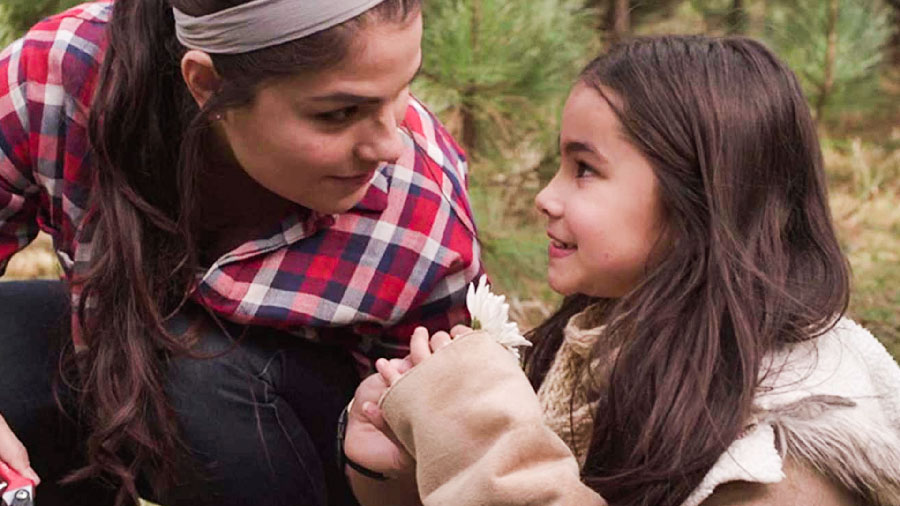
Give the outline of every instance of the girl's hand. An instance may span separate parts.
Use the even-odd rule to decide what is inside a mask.
[[[440,331],[429,338],[427,329],[420,327],[414,331],[410,345],[411,355],[403,359],[380,359],[376,361],[376,368],[379,372],[368,377],[357,388],[352,407],[348,415],[348,423],[344,443],[345,453],[349,459],[369,469],[392,477],[415,473],[415,461],[397,441],[390,428],[384,420],[377,404],[384,392],[403,374],[429,357],[436,351],[450,343],[454,337],[473,331],[469,328],[458,324],[449,333]]]
[[[382,417],[377,405],[381,395],[387,390],[388,385],[380,374],[373,374],[360,383],[355,394],[353,404],[349,413],[344,443],[344,450],[347,458],[364,467],[390,477],[396,477],[415,473],[415,461],[397,441],[392,432]],[[412,366],[408,359],[395,359],[391,360],[379,359],[379,362],[389,363],[397,371],[407,371]]]
[[[28,454],[25,447],[14,434],[2,416],[0,416],[0,460],[7,464],[8,466],[23,476],[29,479],[36,485],[40,484],[40,479],[36,473],[31,467],[29,461]]]
[[[449,333],[440,331],[429,337],[427,329],[423,327],[417,327],[411,338],[410,345],[410,354],[408,358],[411,363],[410,367],[416,366],[442,348],[450,344],[453,338],[472,332],[471,328],[461,325],[456,325]],[[387,385],[392,385],[407,371],[401,369],[400,364],[380,358],[376,363],[376,368]]]

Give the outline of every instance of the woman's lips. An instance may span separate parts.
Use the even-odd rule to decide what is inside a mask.
[[[373,178],[374,172],[370,172],[355,176],[332,176],[332,180],[333,179],[341,183],[352,185],[362,185],[368,183]]]

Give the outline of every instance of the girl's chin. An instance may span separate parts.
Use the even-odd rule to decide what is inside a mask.
[[[551,289],[558,294],[565,297],[578,293],[573,288],[563,281],[555,278],[550,271],[549,273],[548,271],[547,282]]]

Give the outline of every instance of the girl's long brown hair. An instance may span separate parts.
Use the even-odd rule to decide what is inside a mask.
[[[829,329],[847,308],[850,272],[835,235],[827,199],[822,156],[808,107],[794,74],[760,43],[749,39],[673,36],[631,40],[615,46],[585,69],[580,80],[596,89],[614,107],[627,136],[653,166],[666,216],[665,253],[648,270],[641,284],[620,300],[599,300],[580,295],[567,298],[559,311],[531,334],[536,345],[525,366],[533,383],[539,386],[562,341],[562,329],[570,316],[589,306],[598,319],[607,322],[606,341],[595,346],[596,357],[618,347],[611,375],[600,382],[593,434],[582,478],[613,505],[676,505],[682,503],[748,422],[764,355],[784,344],[810,339]]]
[[[180,60],[186,50],[175,37],[172,7],[197,17],[246,2],[242,0],[116,0],[108,30],[108,42],[91,111],[89,129],[95,171],[90,205],[83,240],[91,240],[89,264],[72,281],[83,289],[77,308],[80,332],[88,348],[79,355],[81,404],[89,426],[88,465],[72,475],[70,479],[93,477],[109,480],[119,489],[115,504],[137,503],[136,476],[144,472],[158,491],[168,484],[181,451],[176,420],[165,396],[165,361],[171,355],[188,352],[187,338],[167,332],[166,321],[185,301],[201,268],[194,221],[198,178],[211,161],[211,117],[224,109],[250,104],[260,86],[278,77],[322,70],[344,59],[354,35],[365,22],[402,22],[421,8],[421,0],[387,0],[357,18],[313,36],[240,55],[211,55],[223,85],[202,109],[195,104],[180,75]]]

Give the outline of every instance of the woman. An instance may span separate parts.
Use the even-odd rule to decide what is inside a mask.
[[[463,320],[463,287],[481,271],[465,189],[465,157],[449,135],[407,91],[421,61],[421,6],[418,0],[255,0],[120,0],[85,4],[42,22],[3,53],[0,70],[0,267],[41,228],[52,235],[71,293],[79,373],[65,377],[86,428],[86,465],[69,478],[96,478],[114,485],[117,504],[137,501],[138,491],[166,504],[318,504],[352,502],[333,456],[334,419],[358,380],[345,350],[351,350],[365,369],[368,355],[403,354],[411,329],[420,323],[436,329]],[[11,427],[0,426],[0,458],[32,477],[54,457],[30,452],[42,435],[33,433],[36,401],[4,398],[0,411]],[[57,477],[44,474],[39,496],[51,498]],[[29,334],[20,328],[0,328],[4,341]],[[24,301],[26,288],[16,287],[5,297]],[[44,336],[33,336],[33,346],[49,346]],[[62,502],[83,497],[63,490]],[[13,435],[28,432],[23,449]],[[30,369],[10,356],[10,367]]]
[[[391,476],[397,489],[417,480],[418,493],[406,499],[432,505],[600,504],[633,505],[886,506],[900,505],[900,368],[873,335],[843,316],[849,293],[848,270],[831,222],[821,152],[808,108],[794,74],[761,44],[748,38],[668,37],[637,39],[616,45],[586,68],[570,94],[562,118],[560,169],[535,200],[547,223],[550,287],[566,297],[559,311],[534,331],[525,370],[485,332],[468,333],[452,342],[447,334],[416,330],[409,363],[381,360],[376,364],[382,374],[366,380],[357,391],[346,438],[347,454],[356,464]],[[370,505],[367,481],[355,481],[361,501]],[[384,426],[375,405],[379,400],[390,429]],[[372,426],[386,431],[379,440]]]

